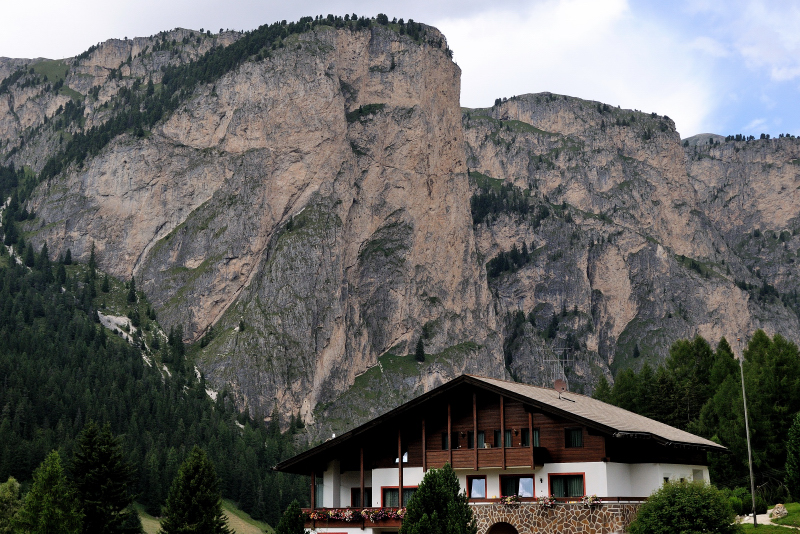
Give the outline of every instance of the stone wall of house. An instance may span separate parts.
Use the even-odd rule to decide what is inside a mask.
[[[478,526],[478,534],[487,534],[493,525],[500,523],[506,523],[514,527],[519,534],[557,533],[562,534],[610,534],[626,532],[629,525],[633,520],[639,508],[640,503],[626,503],[604,504],[588,507],[580,503],[572,504],[559,504],[549,509],[543,508],[534,503],[518,503],[510,505],[494,504],[472,506]]]

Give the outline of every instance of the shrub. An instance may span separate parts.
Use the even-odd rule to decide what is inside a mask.
[[[687,533],[707,532],[711,533],[730,534],[741,532],[741,526],[734,524],[735,514],[730,501],[723,492],[710,485],[700,482],[670,482],[665,484],[650,497],[640,508],[636,518],[628,528],[631,534],[671,534],[676,532]]]
[[[427,472],[414,495],[407,504],[407,509],[400,530],[400,534],[445,533],[476,534],[477,528],[466,494],[461,492],[457,476],[449,464],[440,469],[432,469]]]

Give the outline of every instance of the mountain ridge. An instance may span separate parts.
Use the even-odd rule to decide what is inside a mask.
[[[194,357],[213,385],[232,389],[240,408],[265,418],[277,408],[287,420],[291,413],[333,429],[325,420],[354,421],[371,415],[383,405],[361,411],[365,398],[358,377],[379,366],[382,357],[406,355],[419,337],[435,363],[419,373],[401,366],[390,382],[397,401],[465,371],[547,385],[558,374],[578,390],[590,390],[599,376],[611,377],[612,370],[663,360],[672,341],[700,334],[712,339],[761,328],[791,337],[800,329],[792,263],[797,252],[798,198],[778,194],[794,188],[798,141],[788,138],[684,146],[671,118],[550,93],[520,95],[477,110],[459,107],[460,72],[440,31],[423,24],[307,19],[243,34],[210,35],[181,30],[125,41],[109,41],[65,63],[66,75],[58,80],[0,66],[0,152],[4,161],[47,176],[26,201],[36,219],[21,224],[28,241],[85,259],[93,242],[102,268],[123,279],[134,275],[167,326],[182,326],[187,340],[201,340]],[[48,174],[48,159],[75,136],[98,130],[124,112],[135,121],[100,147]],[[168,93],[161,81],[167,72],[186,72],[240,52],[231,69]],[[152,121],[149,101],[172,94],[162,117]],[[760,180],[771,185],[758,195]]]

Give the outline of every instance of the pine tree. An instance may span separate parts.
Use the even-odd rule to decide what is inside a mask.
[[[457,476],[449,464],[440,469],[432,469],[427,472],[413,496],[407,504],[407,510],[400,530],[400,534],[446,533],[477,534],[477,526],[466,494],[461,492]]]
[[[68,248],[65,254],[65,256],[63,262],[64,265],[71,265],[72,263],[72,256],[71,249]]]
[[[797,500],[800,495],[800,412],[795,417],[789,431],[786,445],[787,453],[785,483],[793,499]]]
[[[22,532],[47,534],[52,533],[77,534],[82,531],[83,515],[73,489],[67,480],[57,451],[52,451],[34,472],[33,477],[33,483],[29,492],[26,496],[22,507],[14,518],[13,523],[15,529]]]
[[[127,295],[127,299],[128,303],[135,303],[137,300],[136,291],[135,280],[134,276],[131,276],[131,280],[129,284],[129,290]]]
[[[28,267],[34,267],[35,263],[34,251],[32,245],[26,247],[24,254],[24,264]]]
[[[421,362],[425,362],[425,354],[423,342],[421,336],[417,342],[415,352],[415,357],[416,361]]]
[[[93,282],[96,278],[96,261],[95,246],[94,242],[92,242],[89,261],[88,265],[90,273],[90,277]]]
[[[275,528],[275,534],[305,534],[304,521],[302,516],[302,512],[297,500],[293,500],[282,516],[278,524]]]
[[[102,292],[107,293],[110,291],[110,287],[108,274],[105,274],[105,275],[102,282],[101,289]]]
[[[137,514],[131,507],[133,500],[133,488],[135,481],[135,469],[125,460],[119,440],[112,435],[109,423],[101,428],[93,421],[88,421],[77,440],[71,468],[71,474],[76,486],[77,494],[86,515],[83,530],[85,534],[96,533],[128,532],[133,533],[143,532]],[[132,522],[139,527],[125,528],[122,526]]]
[[[160,534],[230,534],[231,532],[227,526],[227,520],[222,511],[219,483],[213,463],[209,460],[203,450],[195,446],[181,466],[171,486],[164,511]]]
[[[607,381],[605,376],[601,376],[596,386],[592,395],[593,398],[609,403],[613,403],[613,397],[612,390]]]
[[[21,506],[20,495],[20,484],[13,477],[9,477],[8,481],[0,485],[0,534],[11,534],[14,532],[12,528],[12,519]]]

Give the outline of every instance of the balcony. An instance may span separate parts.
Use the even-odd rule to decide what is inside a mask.
[[[305,528],[315,529],[320,528],[371,528],[375,527],[388,528],[399,528],[402,522],[402,518],[405,513],[405,508],[318,508],[314,509],[302,509],[305,520]]]
[[[531,467],[531,463],[535,463],[535,467],[540,467],[550,459],[549,451],[543,447],[493,447],[477,449],[477,468],[502,468],[504,452],[505,452],[505,467],[513,467],[520,466]],[[452,451],[452,467],[456,469],[475,468],[476,464],[476,450],[460,448],[451,450],[426,450],[426,468],[439,468],[450,461],[450,455]]]

